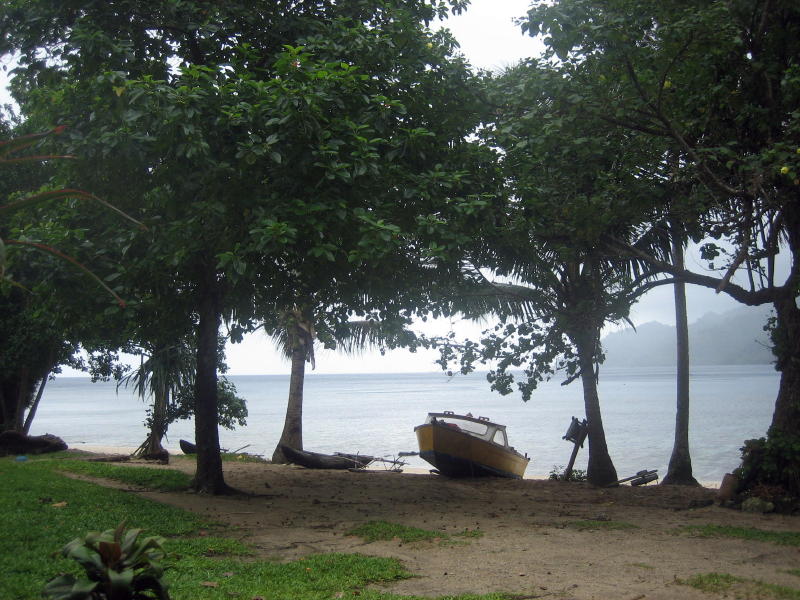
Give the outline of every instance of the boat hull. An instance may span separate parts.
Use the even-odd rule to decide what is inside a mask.
[[[375,458],[362,455],[330,455],[306,451],[298,450],[285,445],[281,445],[281,449],[285,457],[291,462],[298,465],[313,469],[329,469],[342,470],[354,468],[363,468]]]
[[[452,477],[471,477],[496,476],[518,479],[522,477],[527,466],[529,459],[501,446],[439,424],[425,424],[415,428],[420,450],[420,456],[435,467],[441,474]]]

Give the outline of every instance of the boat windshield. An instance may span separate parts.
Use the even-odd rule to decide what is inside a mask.
[[[447,416],[430,417],[429,421],[435,420],[446,425],[479,437],[487,437],[489,430],[489,428],[487,424],[459,418],[456,416]]]

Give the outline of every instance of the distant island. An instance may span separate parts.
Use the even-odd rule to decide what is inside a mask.
[[[767,364],[773,362],[769,337],[764,327],[771,313],[770,306],[738,308],[721,314],[709,313],[689,325],[690,347],[690,362],[694,365]],[[638,366],[674,366],[676,357],[675,327],[656,322],[649,322],[641,325],[634,330],[630,328],[609,334],[601,341],[606,355],[605,365],[613,367]]]

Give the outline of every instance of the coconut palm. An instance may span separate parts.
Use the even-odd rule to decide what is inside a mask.
[[[396,342],[402,336],[412,335],[404,327],[406,320],[379,322],[375,320],[351,320],[335,322],[325,318],[331,314],[323,310],[313,311],[296,305],[282,312],[272,335],[279,348],[291,361],[291,372],[286,414],[283,430],[272,456],[273,463],[288,463],[281,446],[285,445],[299,450],[303,450],[303,391],[306,363],[315,368],[315,344],[319,337],[326,347],[333,348],[351,354],[378,347],[383,343]]]

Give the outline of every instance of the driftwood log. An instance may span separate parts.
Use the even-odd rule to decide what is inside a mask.
[[[67,445],[61,438],[51,434],[46,434],[38,436],[28,436],[20,432],[14,431],[5,431],[0,433],[0,456],[12,455],[37,454],[41,454],[61,451],[69,449]]]

